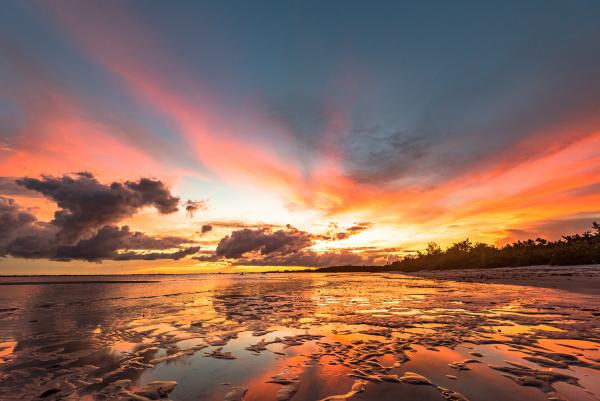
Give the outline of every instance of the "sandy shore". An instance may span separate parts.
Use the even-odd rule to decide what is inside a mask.
[[[111,283],[82,283],[71,285],[4,285],[0,292],[0,400],[74,400],[101,401],[167,399],[175,401],[371,401],[466,401],[547,400],[600,401],[600,296],[530,287],[430,279],[397,274],[291,274],[261,275],[199,275],[154,277],[155,283],[138,283],[135,276],[107,276],[102,279]],[[538,277],[536,285],[546,276],[563,281],[589,279],[600,269],[585,267],[561,269],[536,268],[467,272],[479,280],[482,273],[496,277]],[[27,280],[49,282],[48,277]]]
[[[425,271],[409,274],[420,277],[465,282],[477,282],[528,286],[550,288],[586,294],[600,294],[600,265],[587,265],[583,266],[536,266],[505,268],[485,269],[464,269],[441,271]]]

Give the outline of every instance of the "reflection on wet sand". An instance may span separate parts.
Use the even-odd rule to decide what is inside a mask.
[[[392,274],[338,275],[296,274],[272,275],[162,276],[138,283],[35,285],[6,286],[0,297],[0,399],[88,400],[153,399],[230,401],[287,400],[451,400],[600,400],[600,298],[595,295],[570,293],[541,288],[525,292],[522,286],[447,282]]]

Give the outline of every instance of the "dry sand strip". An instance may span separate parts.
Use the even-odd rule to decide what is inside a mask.
[[[586,265],[584,266],[537,266],[483,269],[462,269],[439,271],[423,271],[405,274],[413,276],[430,279],[466,282],[475,282],[539,287],[555,289],[579,293],[596,295],[600,295],[600,265]]]

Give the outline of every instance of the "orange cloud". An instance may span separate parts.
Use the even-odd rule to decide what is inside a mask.
[[[200,162],[219,178],[238,184],[262,188],[282,198],[291,207],[315,209],[330,217],[358,214],[377,224],[418,225],[425,231],[438,227],[475,227],[473,222],[480,222],[482,233],[494,225],[506,227],[578,213],[593,211],[599,199],[596,193],[581,195],[568,191],[597,182],[600,177],[600,134],[585,121],[531,134],[508,151],[497,154],[481,163],[477,169],[431,186],[414,184],[402,186],[359,182],[348,176],[344,168],[344,154],[332,144],[343,139],[349,125],[344,115],[333,109],[327,111],[332,120],[323,135],[323,143],[310,169],[283,153],[291,137],[283,133],[268,140],[258,133],[267,119],[263,119],[260,110],[253,109],[225,118],[218,116],[218,95],[207,84],[198,82],[190,71],[177,62],[177,58],[160,46],[160,39],[121,5],[108,4],[96,5],[89,3],[61,7],[53,3],[45,3],[59,23],[89,57],[122,80],[134,98],[157,111],[175,125]],[[90,164],[104,162],[103,174],[112,169],[123,172],[130,168],[157,172],[161,167],[141,153],[102,134],[100,128],[84,120],[45,117],[42,126],[52,127],[51,134],[43,139],[38,155],[48,154],[30,168],[80,169]],[[115,147],[111,161],[101,160],[88,145],[90,138],[101,146]],[[26,156],[21,159],[6,160],[11,167],[25,164]],[[62,154],[56,143],[67,144],[71,150]],[[464,228],[457,228],[456,235],[465,235]],[[76,138],[71,136],[74,131],[86,133]]]

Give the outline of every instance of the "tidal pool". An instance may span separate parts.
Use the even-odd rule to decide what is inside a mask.
[[[552,289],[510,285],[447,281],[394,274],[296,274],[139,276],[34,278],[0,278],[0,400],[131,400],[166,399],[186,401],[209,400],[283,401],[354,400],[482,400],[600,400],[600,296]]]

